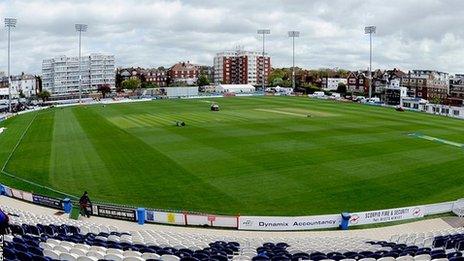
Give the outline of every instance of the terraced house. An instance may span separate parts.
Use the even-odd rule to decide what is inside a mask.
[[[190,85],[196,84],[197,81],[200,74],[200,69],[201,66],[194,64],[190,63],[190,61],[186,61],[188,62],[179,62],[173,65],[169,70],[169,76],[171,80],[172,83],[178,83]]]
[[[368,89],[368,78],[366,74],[366,73],[359,71],[353,71],[352,73],[351,71],[347,78],[347,92],[357,94],[361,94],[365,93]]]
[[[429,101],[434,99],[443,100],[447,98],[449,92],[450,82],[450,78],[448,73],[444,72],[437,71],[431,70],[414,70],[408,72],[408,74],[403,77],[401,81],[401,86],[407,87],[409,92],[415,95],[415,97],[424,99]]]
[[[450,78],[450,98],[453,99],[459,100],[461,105],[462,105],[462,101],[464,100],[464,75],[460,74],[456,74],[451,80]]]

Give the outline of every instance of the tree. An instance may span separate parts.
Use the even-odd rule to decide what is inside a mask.
[[[309,83],[302,83],[300,87],[304,89],[305,89],[305,93],[310,94],[311,94],[317,91],[321,91],[321,89],[317,86],[313,84]]]
[[[124,80],[122,83],[122,88],[124,89],[128,89],[134,91],[139,88],[140,88],[141,84],[141,83],[140,79],[136,78],[132,78],[130,79]]]
[[[273,69],[269,75],[268,78],[268,82],[271,83],[272,86],[277,86],[273,84],[275,83],[276,79],[278,79],[282,80],[285,79],[286,74],[285,69]]]
[[[97,91],[101,93],[104,99],[105,97],[106,99],[106,95],[111,92],[111,88],[109,84],[101,84],[99,85],[98,86]]]
[[[51,93],[45,90],[41,91],[37,96],[41,99],[42,99],[43,102],[47,101],[50,97],[51,95],[49,94]]]
[[[288,79],[284,80],[281,82],[281,87],[292,87],[292,80]]]
[[[19,95],[20,98],[25,98],[26,97],[24,93],[23,94],[23,90],[20,90]]]
[[[347,88],[345,83],[341,82],[338,84],[337,93],[344,94],[347,92]]]
[[[142,82],[141,87],[142,88],[158,88],[159,86],[157,84],[150,82]]]
[[[442,104],[442,99],[439,97],[437,96],[435,96],[429,99],[430,104],[431,103],[434,104]]]
[[[275,79],[271,82],[271,86],[282,86],[283,84],[283,79],[281,78],[273,78]]]
[[[202,87],[201,86],[209,85],[210,83],[210,81],[206,75],[202,74],[201,74],[198,79],[197,82],[198,86]]]

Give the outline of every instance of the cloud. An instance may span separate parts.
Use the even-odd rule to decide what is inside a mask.
[[[351,69],[364,69],[368,67],[369,39],[363,32],[364,25],[377,24],[377,33],[374,37],[374,64],[375,68],[434,69],[456,73],[461,72],[464,65],[464,28],[459,26],[464,20],[464,2],[456,0],[394,0],[390,1],[372,0],[307,0],[233,1],[220,0],[212,1],[192,0],[188,1],[114,0],[63,1],[59,0],[0,0],[0,17],[18,17],[18,23],[12,34],[12,73],[23,72],[40,73],[42,60],[59,55],[77,55],[77,35],[74,29],[74,23],[86,23],[90,26],[83,39],[84,53],[101,52],[115,54],[117,66],[168,66],[182,60],[211,65],[215,53],[241,45],[250,50],[261,50],[261,38],[255,33],[258,28],[270,28],[272,33],[266,39],[267,51],[272,55],[272,64],[278,67],[291,65],[291,39],[287,37],[287,30],[298,30],[302,33],[296,41],[296,65],[307,68],[336,67]],[[0,71],[6,71],[6,31],[0,31]]]

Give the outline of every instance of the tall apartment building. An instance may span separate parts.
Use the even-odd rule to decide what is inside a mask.
[[[450,78],[448,73],[431,70],[413,70],[403,77],[401,81],[401,86],[407,87],[410,93],[414,93],[414,95],[418,98],[429,100],[436,98],[441,99],[446,99],[449,92],[450,82]]]
[[[71,95],[79,93],[79,61],[78,57],[59,56],[51,59],[44,59],[42,65],[42,84],[43,90],[47,90],[53,95]],[[91,54],[90,56],[81,56],[81,70],[82,76],[81,87],[83,93],[89,93],[97,90],[98,86],[102,84],[109,84],[112,89],[115,88],[115,61],[113,55]]]
[[[244,84],[261,85],[264,79],[264,81],[267,86],[267,81],[271,68],[271,60],[269,55],[265,54],[263,58],[262,52],[248,51],[238,49],[233,51],[226,51],[217,53],[214,59],[214,83],[217,84],[221,83],[226,84]]]

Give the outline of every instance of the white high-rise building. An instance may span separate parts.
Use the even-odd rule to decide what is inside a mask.
[[[53,95],[74,95],[79,93],[79,57],[74,57],[61,56],[50,59],[44,59],[42,65],[42,89],[48,91]],[[81,87],[83,93],[89,93],[97,90],[99,85],[104,84],[109,84],[112,89],[115,88],[115,65],[114,55],[92,54],[90,56],[81,56],[81,68],[82,78]]]
[[[221,83],[226,84],[243,84],[260,85],[263,80],[263,69],[264,71],[264,78],[265,84],[267,84],[267,80],[271,67],[271,62],[268,54],[262,55],[262,52],[250,51],[246,51],[239,48],[236,50],[217,53],[214,59],[214,83],[217,84]]]

